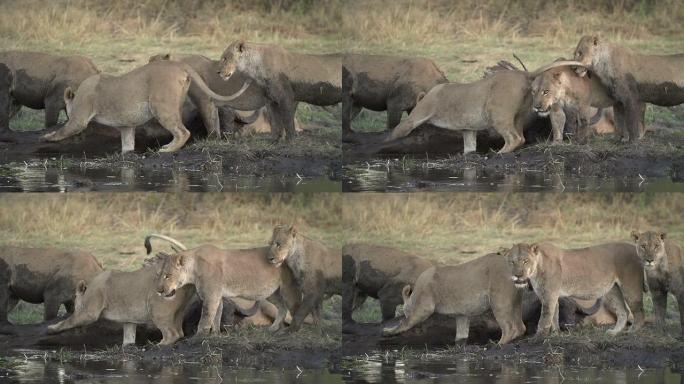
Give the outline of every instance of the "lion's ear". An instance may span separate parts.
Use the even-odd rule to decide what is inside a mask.
[[[598,36],[593,36],[593,45],[596,46],[598,45],[599,41],[599,40]]]
[[[71,87],[67,87],[64,91],[64,99],[69,101],[74,99],[75,95],[75,94]]]
[[[411,285],[407,285],[403,287],[402,291],[402,295],[404,302],[408,301],[409,298],[412,292]]]
[[[293,238],[297,236],[298,232],[297,226],[293,224],[293,225],[290,226],[290,233]]]
[[[665,240],[666,236],[666,233],[664,232],[660,232],[659,235],[661,240]]]
[[[496,252],[497,255],[506,256],[508,255],[509,249],[504,247],[500,247]]]
[[[162,60],[170,60],[171,58],[170,53],[167,53],[161,56]]]
[[[80,280],[77,285],[77,293],[82,295],[83,294],[84,294],[87,288],[86,282],[84,280]]]
[[[635,230],[634,229],[631,233],[631,237],[633,240],[633,241],[637,242],[639,239],[639,233]]]
[[[244,52],[245,48],[245,41],[243,40],[239,40],[236,45],[237,51],[241,53]]]
[[[180,254],[180,255],[177,254],[175,258],[176,258],[176,266],[181,267],[185,265],[186,264],[185,255]]]
[[[560,82],[561,72],[555,72],[553,75],[554,80],[557,80],[555,81]]]
[[[536,256],[537,255],[540,253],[539,246],[539,245],[535,243],[530,246],[530,251],[531,249],[532,254]]]

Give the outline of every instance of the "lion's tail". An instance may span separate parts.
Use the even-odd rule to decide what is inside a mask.
[[[250,85],[252,81],[251,79],[246,80],[243,84],[241,88],[235,93],[229,96],[223,96],[216,93],[210,89],[198,73],[188,65],[184,65],[184,69],[185,69],[192,80],[202,91],[213,99],[224,102],[229,102],[237,98],[243,94]]]
[[[159,239],[164,240],[170,243],[175,252],[184,251],[188,248],[178,241],[170,237],[158,234],[151,234],[147,236],[146,235],[144,243],[148,256],[152,251],[151,238],[155,238]]]

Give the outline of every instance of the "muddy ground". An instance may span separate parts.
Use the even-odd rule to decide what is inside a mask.
[[[528,141],[532,143],[512,153],[506,154],[498,154],[494,151],[500,147],[500,140],[482,135],[478,136],[478,152],[466,155],[462,154],[463,145],[461,136],[440,132],[437,128],[426,127],[401,145],[382,149],[377,154],[378,144],[362,145],[344,144],[346,173],[353,172],[353,167],[378,161],[385,162],[389,168],[418,167],[427,165],[440,168],[473,168],[490,173],[514,173],[523,171],[542,172],[549,174],[568,174],[584,177],[660,177],[671,177],[673,181],[684,181],[684,130],[662,126],[646,135],[639,143],[620,143],[610,136],[595,137],[586,143],[582,144],[565,141],[561,144],[552,144],[544,139],[542,131],[539,137]]]
[[[222,139],[207,139],[196,132],[186,146],[176,153],[160,153],[156,150],[171,138],[148,135],[144,132],[137,132],[135,153],[120,155],[120,138],[104,129],[95,127],[76,137],[57,143],[42,142],[39,137],[47,131],[21,132],[7,132],[0,135],[0,164],[8,165],[27,164],[38,161],[46,166],[64,169],[72,167],[84,167],[88,169],[107,168],[134,168],[141,172],[149,172],[161,169],[188,171],[220,172],[225,175],[243,176],[326,177],[335,180],[341,178],[341,150],[336,131],[332,127],[313,126],[299,133],[297,138],[290,142],[273,140],[270,134],[264,133],[244,137],[226,136]]]
[[[295,334],[288,333],[273,335],[263,328],[252,327],[227,329],[221,336],[214,336],[203,339],[186,338],[171,346],[159,346],[155,344],[161,339],[160,332],[138,326],[136,345],[121,347],[122,335],[121,326],[112,323],[101,321],[93,325],[77,330],[67,331],[57,335],[47,335],[44,328],[51,322],[33,325],[12,326],[13,335],[0,334],[0,350],[3,356],[22,356],[28,350],[36,350],[45,353],[45,358],[60,361],[127,361],[185,363],[194,363],[263,369],[268,368],[282,368],[287,369],[332,367],[339,359],[339,336],[341,331],[339,326],[328,324],[320,327],[306,326]],[[0,332],[7,331],[2,326]]]
[[[555,365],[621,367],[661,368],[668,366],[684,367],[684,342],[680,336],[679,327],[671,327],[664,331],[656,329],[654,325],[648,325],[635,334],[623,333],[613,338],[606,334],[607,327],[580,327],[555,334],[543,341],[534,340],[529,333],[523,338],[503,346],[495,344],[501,334],[495,331],[487,333],[473,333],[473,323],[467,344],[454,345],[455,328],[443,319],[428,319],[433,321],[427,325],[422,325],[401,335],[390,337],[381,336],[382,325],[376,324],[367,324],[359,325],[355,332],[342,334],[342,356],[364,356],[372,351],[398,359],[437,359],[528,362]]]

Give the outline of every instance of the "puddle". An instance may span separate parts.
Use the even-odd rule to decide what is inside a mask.
[[[355,163],[344,165],[342,188],[345,192],[371,191],[379,192],[436,191],[458,191],[481,192],[506,191],[565,191],[644,192],[684,192],[684,180],[666,176],[656,177],[642,177],[638,175],[617,177],[581,176],[570,174],[549,174],[544,172],[531,170],[498,172],[490,169],[442,167],[438,164],[404,168],[393,163],[378,161]]]
[[[196,382],[201,383],[281,383],[330,384],[343,383],[341,375],[332,373],[325,369],[311,370],[291,370],[285,369],[261,370],[189,363],[175,364],[171,362],[163,362],[145,363],[137,361],[112,362],[104,361],[92,361],[73,363],[61,363],[57,361],[45,361],[41,358],[32,358],[28,352],[29,359],[14,358],[0,362],[0,382],[5,383],[168,383]]]
[[[85,191],[147,191],[170,192],[234,192],[238,191],[291,192],[341,192],[340,182],[324,176],[320,177],[250,176],[239,176],[227,174],[168,168],[147,169],[143,168],[87,168],[71,167],[62,169],[32,165],[30,166],[0,167],[0,192],[62,192]]]
[[[352,383],[454,383],[464,384],[495,383],[642,383],[680,383],[684,378],[683,374],[671,368],[659,369],[642,369],[637,367],[621,368],[561,367],[538,363],[495,362],[487,361],[469,361],[448,359],[440,360],[430,360],[427,354],[418,359],[394,360],[381,355],[370,355],[360,358],[348,360],[344,365],[350,367],[345,373],[345,381]]]

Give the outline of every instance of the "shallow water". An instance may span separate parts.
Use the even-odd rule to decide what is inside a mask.
[[[367,358],[355,359],[350,365],[354,367],[345,372],[345,381],[355,383],[460,383],[465,384],[488,383],[636,383],[648,384],[653,383],[680,383],[684,379],[682,373],[670,368],[662,369],[649,369],[643,370],[637,367],[623,368],[560,367],[541,364],[506,362],[495,362],[417,359],[401,360],[386,359],[380,355],[372,355]]]
[[[273,176],[260,177],[256,176],[239,176],[200,171],[180,170],[165,168],[156,169],[151,171],[133,168],[84,168],[74,167],[62,169],[32,165],[30,166],[0,167],[0,192],[61,192],[84,191],[118,191],[201,192],[261,191],[268,192],[335,192],[341,190],[340,182],[326,177],[295,177]]]
[[[570,192],[574,191],[635,192],[684,192],[684,180],[671,177],[643,178],[637,175],[633,177],[604,177],[582,176],[569,174],[553,175],[535,171],[505,172],[497,172],[472,168],[461,169],[433,166],[414,167],[407,169],[375,162],[374,163],[350,164],[345,166],[342,187],[345,192],[371,191],[380,192],[439,191],[459,191],[482,192],[507,191],[563,191]]]
[[[423,358],[402,360],[388,359],[381,355],[374,355],[345,359],[341,364],[342,368],[335,372],[328,369],[256,369],[187,363],[126,361],[122,362],[96,361],[69,363],[42,360],[40,351],[23,351],[27,357],[15,357],[0,361],[0,383],[176,383],[195,382],[218,383],[318,383],[322,384],[349,383],[540,383],[680,383],[683,379],[682,373],[673,368],[657,369],[619,368],[563,367],[529,363],[466,361]]]
[[[5,383],[162,383],[184,383],[188,382],[209,383],[281,383],[328,384],[343,383],[341,375],[332,373],[325,369],[309,370],[292,370],[274,369],[260,370],[244,368],[233,368],[195,363],[175,364],[171,362],[157,363],[146,363],[135,361],[116,362],[96,361],[63,364],[58,361],[50,361],[46,362],[42,359],[28,358],[30,359],[16,358],[3,363],[0,359],[0,382]]]

